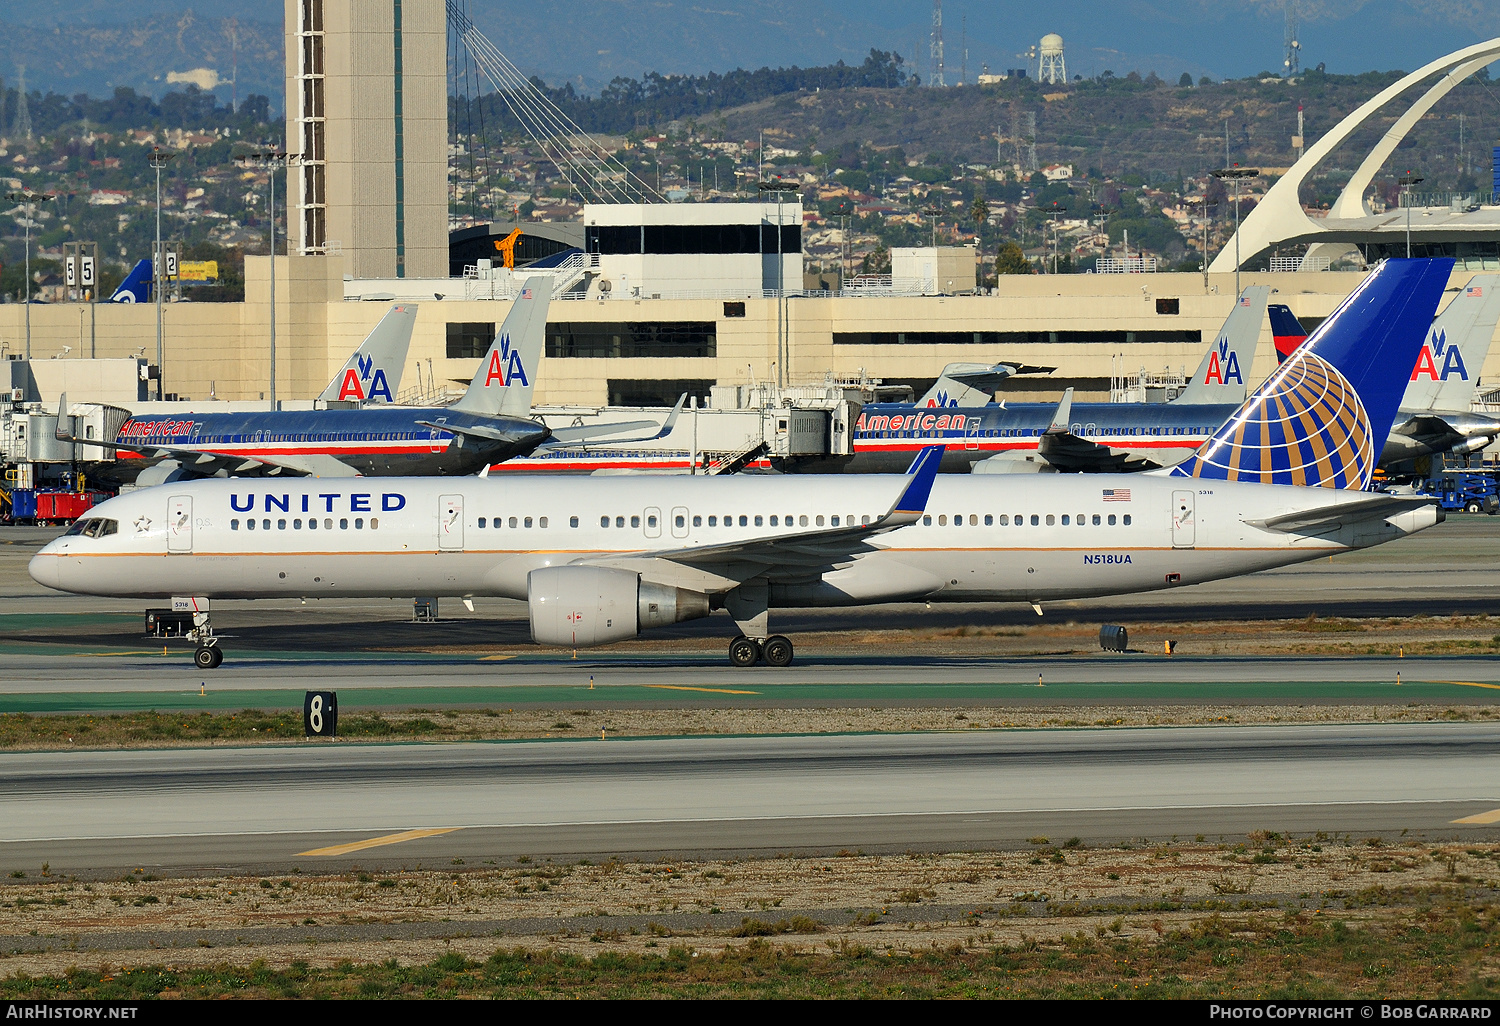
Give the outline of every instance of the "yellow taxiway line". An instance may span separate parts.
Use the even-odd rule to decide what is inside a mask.
[[[1461,686],[1469,686],[1481,688],[1500,690],[1500,684],[1460,681],[1437,681],[1437,683]]]
[[[1451,821],[1454,824],[1487,825],[1500,822],[1500,809],[1496,809],[1490,811]]]
[[[411,830],[355,842],[296,853],[297,856],[336,856],[376,847],[400,843],[421,838],[442,835],[462,828],[431,828]]]
[[[737,695],[757,695],[761,692],[745,690],[737,690],[702,687],[669,685],[641,685],[646,688],[715,693]]]

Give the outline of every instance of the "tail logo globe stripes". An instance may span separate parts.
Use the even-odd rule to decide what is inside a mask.
[[[1284,364],[1253,400],[1177,471],[1184,476],[1302,486],[1316,485],[1359,490],[1370,484],[1378,454],[1368,415],[1356,390],[1332,364],[1305,349],[1294,360]]]

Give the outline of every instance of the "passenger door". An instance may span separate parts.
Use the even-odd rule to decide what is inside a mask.
[[[439,545],[441,550],[462,550],[464,545],[464,515],[463,496],[458,494],[440,496],[439,517]]]
[[[661,519],[659,507],[648,507],[643,511],[644,533],[647,538],[659,538],[661,534]]]
[[[169,499],[168,520],[167,524],[169,553],[192,553],[192,498],[188,496],[174,496]]]
[[[672,537],[677,538],[687,538],[689,533],[689,510],[685,507],[675,507],[672,511]]]
[[[1174,548],[1193,548],[1195,543],[1194,491],[1180,490],[1172,492],[1172,535]]]

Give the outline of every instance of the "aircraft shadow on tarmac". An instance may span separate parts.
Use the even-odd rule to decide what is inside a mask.
[[[907,605],[865,610],[785,610],[774,613],[777,629],[785,633],[912,630],[935,631],[958,628],[1018,628],[1045,624],[1166,623],[1225,621],[1246,622],[1300,620],[1310,615],[1361,618],[1387,618],[1417,615],[1476,615],[1493,613],[1494,601],[1484,596],[1454,596],[1435,608],[1429,597],[1394,596],[1336,601],[1191,602],[1184,591],[1180,601],[1085,601],[1048,605],[1045,620],[1039,620],[1030,608],[1017,604],[960,605]],[[255,609],[226,603],[220,624],[228,643],[238,651],[359,653],[525,646],[532,644],[526,618],[465,615],[422,624],[390,616],[390,606],[355,621],[346,606],[337,610]],[[11,643],[134,649],[160,642],[144,637],[136,618],[121,616],[115,623],[27,625],[4,634]],[[727,643],[734,631],[725,613],[653,632],[653,641],[692,640]],[[902,662],[900,655],[887,652],[882,661]],[[908,657],[931,660],[931,654]],[[537,654],[557,651],[537,648]]]

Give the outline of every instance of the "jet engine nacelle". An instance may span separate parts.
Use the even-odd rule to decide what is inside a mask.
[[[528,576],[528,602],[532,637],[537,644],[567,647],[591,647],[634,638],[642,628],[661,626],[709,615],[710,609],[707,595],[641,581],[639,574],[617,569],[581,566],[563,566],[534,569]]]

